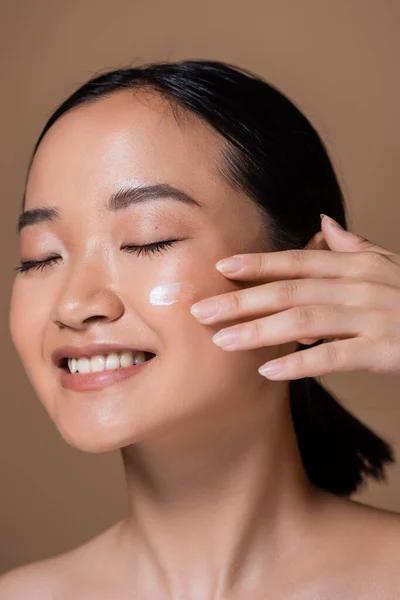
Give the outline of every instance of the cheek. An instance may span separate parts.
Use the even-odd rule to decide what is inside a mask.
[[[183,360],[180,353],[190,346],[192,353],[195,349],[199,350],[199,341],[202,336],[208,337],[207,331],[203,331],[190,311],[190,307],[201,298],[204,297],[204,286],[201,282],[193,283],[189,281],[172,281],[155,284],[149,291],[147,295],[147,303],[149,318],[157,330],[159,336],[169,351],[173,350],[173,355],[179,355],[179,361]]]
[[[227,352],[212,342],[212,336],[223,328],[235,324],[234,320],[211,324],[201,324],[190,312],[191,305],[200,300],[244,288],[243,282],[237,282],[228,279],[211,267],[200,273],[188,273],[175,279],[155,281],[147,289],[143,298],[147,298],[146,311],[147,321],[161,343],[160,353],[162,357],[162,373],[158,385],[162,387],[162,395],[166,403],[174,418],[178,415],[183,418],[194,410],[201,409],[207,406],[220,406],[220,402],[225,403],[224,398],[243,398],[243,389],[259,391],[259,386],[264,383],[257,371],[258,367],[268,359],[272,349],[259,349],[249,352]],[[236,320],[242,322],[249,319]]]
[[[228,280],[215,269],[211,268],[202,273],[188,275],[177,280],[164,281],[160,282],[154,281],[152,286],[148,288],[145,296],[149,321],[155,328],[159,336],[164,338],[165,344],[171,349],[176,347],[187,353],[189,346],[191,353],[197,354],[203,352],[215,351],[221,354],[221,349],[213,343],[211,338],[218,331],[230,323],[217,323],[213,325],[204,325],[195,318],[190,311],[191,306],[202,299],[240,289],[244,284]]]
[[[154,282],[155,283],[146,293],[145,301],[146,303],[146,310],[150,323],[157,331],[159,337],[163,339],[164,344],[171,349],[176,345],[181,348],[187,345],[181,343],[189,338],[193,341],[193,337],[196,332],[196,323],[194,318],[190,312],[190,308],[201,296],[201,285],[193,283],[189,281],[175,281],[165,282],[160,283]]]
[[[153,279],[149,284],[146,291],[147,296],[146,300],[149,308],[153,309],[154,315],[158,312],[166,314],[170,306],[171,313],[182,308],[188,311],[192,304],[202,299],[233,290],[239,287],[235,282],[224,277],[214,266],[219,256],[204,256],[199,260],[192,259],[189,264],[185,261],[164,271],[161,277]],[[189,311],[192,319],[194,318]]]
[[[45,324],[48,312],[48,308],[45,303],[45,295],[41,296],[40,299],[36,299],[16,281],[13,288],[10,306],[10,317],[9,322],[11,338],[21,358],[24,362],[37,353],[43,336],[42,334]]]

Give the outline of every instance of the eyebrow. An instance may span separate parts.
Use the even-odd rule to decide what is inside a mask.
[[[155,199],[173,199],[195,207],[206,209],[205,205],[200,202],[181,190],[168,184],[162,183],[150,185],[141,185],[133,187],[125,187],[113,192],[106,204],[106,209],[110,211],[115,212],[148,201]],[[23,211],[18,218],[17,229],[19,234],[24,227],[44,222],[53,222],[60,219],[60,211],[54,207],[40,207]]]

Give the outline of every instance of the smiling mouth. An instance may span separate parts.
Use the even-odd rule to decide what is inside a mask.
[[[139,365],[150,360],[155,357],[155,354],[147,351],[136,351],[127,350],[120,352],[113,352],[105,354],[98,354],[90,356],[72,357],[62,357],[58,366],[65,372],[71,374],[85,374],[121,370],[126,369],[135,365]]]

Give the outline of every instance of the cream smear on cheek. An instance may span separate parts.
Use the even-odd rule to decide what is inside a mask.
[[[196,288],[193,285],[176,282],[177,283],[162,284],[152,288],[149,295],[149,303],[153,306],[165,306],[180,302],[191,302],[196,292]]]

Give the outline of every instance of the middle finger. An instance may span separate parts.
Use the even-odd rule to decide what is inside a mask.
[[[336,304],[348,306],[362,306],[366,308],[370,308],[378,304],[384,309],[390,309],[398,305],[398,291],[387,285],[371,282],[361,282],[356,280],[332,279],[294,279],[271,282],[206,298],[192,305],[191,312],[200,321],[206,323],[222,322],[234,319],[272,314],[279,311],[299,306],[314,304]]]

